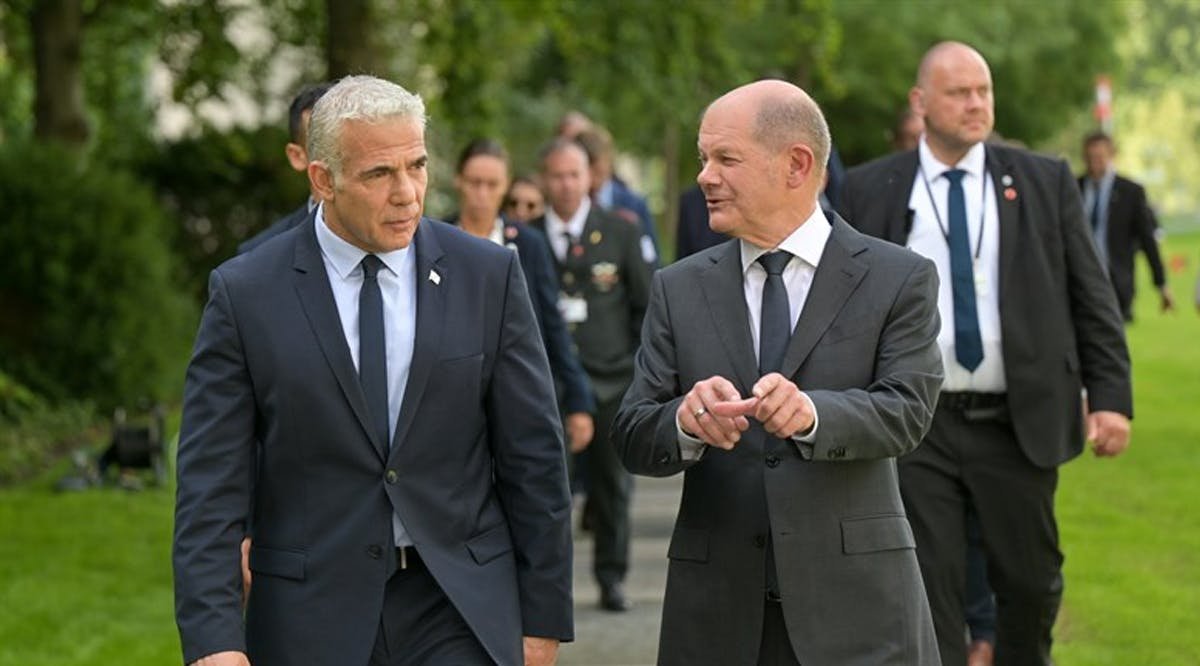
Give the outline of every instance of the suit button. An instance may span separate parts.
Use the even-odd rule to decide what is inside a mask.
[[[770,455],[765,459],[766,465],[770,468],[775,468],[780,464],[781,460],[778,456]]]
[[[766,537],[763,535],[756,535],[753,540],[755,547],[760,548],[765,548],[766,542]]]
[[[378,560],[382,557],[383,551],[380,545],[372,544],[366,548],[366,553],[369,558]]]
[[[385,479],[388,484],[395,484],[398,480],[398,475],[396,471],[389,469],[385,475]]]

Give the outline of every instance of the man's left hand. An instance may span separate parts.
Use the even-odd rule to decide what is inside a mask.
[[[1121,413],[1109,411],[1096,411],[1088,414],[1086,419],[1087,429],[1087,439],[1091,442],[1095,455],[1099,457],[1112,457],[1118,455],[1126,449],[1129,443],[1130,435],[1130,423],[1128,418]]]
[[[584,412],[576,412],[565,415],[565,433],[570,453],[578,453],[587,448],[594,436],[594,422],[591,414]]]
[[[555,666],[560,641],[556,639],[528,636],[524,636],[523,641],[525,666]]]

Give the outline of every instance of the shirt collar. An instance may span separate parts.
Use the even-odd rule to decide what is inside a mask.
[[[330,263],[340,278],[346,279],[358,268],[362,260],[368,253],[344,240],[330,229],[324,220],[324,203],[318,206],[315,225],[317,241],[323,255]],[[400,267],[406,260],[412,248],[411,244],[407,247],[384,253],[375,254],[392,273],[400,275]]]
[[[762,248],[744,240],[740,240],[740,245],[743,274],[755,263],[760,256],[775,250],[784,250],[813,267],[817,267],[831,233],[831,226],[822,209],[817,205],[810,216],[775,248]]]
[[[551,206],[547,205],[545,212],[547,223],[547,231],[551,233],[561,233],[565,231],[574,237],[578,237],[582,234],[591,206],[591,201],[588,196],[584,196],[579,207],[569,220],[562,220]]]
[[[981,142],[972,146],[961,160],[956,165],[946,165],[936,158],[927,144],[925,136],[921,136],[918,149],[921,168],[930,184],[948,170],[956,168],[964,170],[973,177],[982,177],[985,164],[985,145]]]

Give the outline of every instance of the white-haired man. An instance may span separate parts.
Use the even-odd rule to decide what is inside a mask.
[[[204,664],[552,664],[560,641],[572,638],[570,512],[562,439],[551,378],[516,254],[421,215],[427,181],[424,103],[401,87],[372,77],[347,77],[316,104],[309,126],[310,181],[321,202],[307,222],[216,268],[187,377],[180,444],[174,556],[177,618],[186,662]],[[249,559],[254,581],[243,618],[238,547],[247,521],[255,526]]]

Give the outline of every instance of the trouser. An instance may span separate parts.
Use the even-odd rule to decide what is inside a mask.
[[[1006,411],[985,417],[948,407],[940,400],[929,434],[917,449],[899,460],[901,491],[917,545],[917,553],[934,620],[943,666],[959,666],[966,661],[964,609],[967,546],[965,528],[966,507],[973,506],[978,516],[989,579],[997,602],[996,666],[1033,666],[1049,664],[1053,626],[1062,597],[1061,558],[1053,504],[1058,470],[1037,468],[1021,452]]]
[[[594,544],[593,569],[596,580],[604,586],[622,582],[628,569],[630,549],[630,503],[632,491],[632,477],[625,469],[610,439],[610,430],[620,404],[620,396],[612,400],[598,402],[594,438],[588,448],[587,475],[587,501],[592,512]]]
[[[397,570],[386,583],[383,611],[369,666],[417,666],[451,664],[458,666],[492,666],[494,662],[428,570],[414,549],[410,547],[406,555],[406,568]]]

